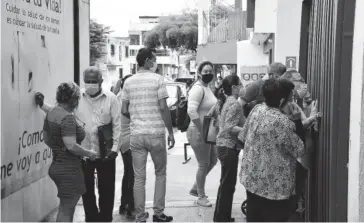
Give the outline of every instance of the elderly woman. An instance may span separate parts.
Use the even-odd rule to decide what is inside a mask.
[[[53,161],[49,169],[49,176],[55,183],[57,187],[60,200],[59,213],[58,211],[57,222],[72,222],[76,205],[80,198],[86,191],[83,172],[81,162],[81,157],[88,157],[92,160],[96,158],[97,153],[86,149],[80,146],[85,136],[85,132],[83,127],[72,112],[78,107],[80,96],[80,88],[74,83],[63,83],[58,87],[56,95],[57,105],[48,112],[45,118],[43,126],[45,143],[52,149],[53,155]],[[37,99],[37,104],[42,100]]]
[[[215,96],[208,85],[214,79],[213,69],[213,65],[210,61],[205,61],[200,63],[197,69],[198,75],[198,79],[194,85],[190,88],[188,99],[188,114],[191,120],[190,124],[187,131],[187,138],[195,154],[198,164],[198,169],[196,175],[196,181],[193,187],[190,191],[190,195],[198,197],[197,204],[204,207],[211,207],[212,203],[207,198],[205,191],[205,182],[208,174],[217,163],[216,148],[213,146],[204,142],[202,135],[202,128],[204,116],[208,114],[211,108],[216,104],[217,100]]]
[[[269,79],[263,84],[262,91],[265,98],[265,103],[256,105],[249,115],[243,128],[238,137],[245,144],[244,153],[241,166],[240,179],[247,191],[247,222],[276,222],[287,221],[293,212],[295,207],[291,202],[290,198],[295,194],[296,160],[303,157],[305,151],[303,142],[295,132],[295,124],[289,118],[301,117],[298,111],[293,111],[290,117],[282,112],[281,106],[290,102],[289,98],[292,97],[292,89],[285,89],[285,85],[281,83],[280,79]]]

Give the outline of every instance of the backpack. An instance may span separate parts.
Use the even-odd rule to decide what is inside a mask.
[[[194,83],[190,89],[189,89],[187,93],[187,97],[183,99],[177,104],[176,119],[176,123],[177,129],[181,131],[182,132],[186,132],[189,126],[190,122],[191,121],[187,111],[188,111],[188,93],[192,88],[195,84]],[[203,100],[205,95],[205,91],[203,88],[203,96],[201,100],[201,103]]]

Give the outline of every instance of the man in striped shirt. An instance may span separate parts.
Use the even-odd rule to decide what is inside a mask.
[[[154,211],[153,222],[169,222],[173,220],[173,217],[164,215],[166,187],[166,169],[167,155],[165,129],[167,126],[168,134],[168,141],[172,144],[169,146],[174,147],[174,139],[170,112],[167,105],[166,100],[168,96],[163,76],[159,75],[155,73],[157,66],[155,53],[151,49],[143,48],[139,50],[136,60],[140,68],[138,73],[126,80],[124,86],[122,94],[122,114],[131,119],[130,128],[130,145],[132,153],[134,172],[135,176],[134,189],[134,197],[136,212],[136,222],[145,222],[149,215],[145,210],[145,195],[146,167],[148,152],[150,153],[154,163],[156,176],[154,202]]]

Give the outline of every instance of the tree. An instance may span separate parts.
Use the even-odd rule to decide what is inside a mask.
[[[179,51],[182,53],[188,51],[196,52],[197,48],[198,28],[198,20],[197,11],[196,10],[192,11],[186,11],[181,15],[172,15],[161,18],[159,24],[147,33],[144,43],[145,47],[156,48],[162,46],[165,48],[170,48],[170,49]]]
[[[94,66],[96,62],[104,56],[106,55],[107,38],[110,33],[112,33],[110,27],[104,25],[96,22],[97,21],[91,20],[90,21],[90,65]]]

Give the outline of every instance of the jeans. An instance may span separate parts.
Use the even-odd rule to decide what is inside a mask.
[[[85,222],[111,222],[113,219],[113,213],[115,190],[115,159],[113,160],[108,160],[82,161],[86,188],[86,193],[82,196],[84,209],[85,213]],[[95,192],[95,177],[94,175],[96,169],[98,181],[99,203],[99,209],[97,206]]]
[[[197,189],[198,197],[202,197],[206,196],[205,191],[205,185],[206,177],[208,174],[217,163],[216,151],[216,147],[205,143],[201,135],[195,126],[190,126],[187,131],[187,138],[195,154],[198,164],[198,169],[196,175],[196,180],[193,186],[192,191]]]
[[[240,150],[233,149],[224,147],[217,147],[218,153],[218,157],[220,161],[221,165],[221,170],[220,185],[218,189],[217,199],[216,204],[213,222],[228,222],[231,217],[233,199],[237,178],[238,164],[239,154]]]
[[[136,221],[145,221],[145,196],[146,174],[146,167],[148,152],[151,154],[151,157],[154,164],[155,170],[156,179],[155,183],[154,200],[154,214],[158,216],[163,215],[165,206],[166,184],[166,166],[167,160],[166,139],[165,135],[139,135],[137,136],[131,136],[130,145],[131,147],[134,172],[135,177],[134,186],[134,199],[136,211]]]
[[[123,153],[122,156],[123,161],[124,165],[124,173],[122,181],[122,188],[121,205],[119,205],[123,208],[126,208],[131,211],[135,209],[134,202],[133,190],[134,184],[134,172],[133,167],[131,150],[130,149]]]

